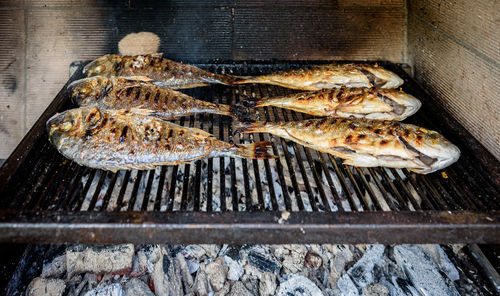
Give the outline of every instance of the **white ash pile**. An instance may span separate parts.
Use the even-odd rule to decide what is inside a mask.
[[[457,270],[441,247],[437,245],[399,245],[394,247],[379,245],[254,245],[250,246],[214,245],[150,245],[136,246],[127,244],[107,246],[68,246],[65,252],[44,265],[40,277],[33,279],[26,292],[28,296],[48,295],[95,296],[148,295],[211,295],[216,296],[231,295],[299,295],[304,296],[331,295],[482,295],[479,288],[470,283],[464,287],[466,281],[463,270]]]

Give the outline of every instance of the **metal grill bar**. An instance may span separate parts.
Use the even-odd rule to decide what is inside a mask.
[[[182,118],[174,122],[184,126],[204,129],[223,140],[243,144],[270,139],[272,152],[280,157],[269,160],[251,160],[227,157],[199,160],[194,163],[160,167],[155,170],[107,172],[82,167],[71,161],[65,160],[47,140],[43,122],[56,111],[72,108],[64,93],[59,94],[0,172],[0,223],[0,241],[14,238],[19,241],[53,242],[60,241],[119,242],[125,238],[129,240],[144,239],[146,234],[137,232],[147,230],[147,241],[191,242],[278,243],[317,241],[342,243],[353,242],[500,242],[500,226],[498,177],[498,162],[479,145],[467,146],[461,138],[466,132],[451,119],[409,78],[397,66],[386,64],[405,78],[404,90],[422,99],[423,110],[408,120],[413,123],[437,130],[459,145],[463,153],[459,161],[443,171],[427,175],[417,175],[406,170],[381,168],[355,168],[342,164],[342,160],[304,147],[296,143],[264,133],[234,135],[236,121],[228,117],[208,114]],[[290,94],[295,91],[268,85],[247,85],[237,87],[215,86],[185,90],[193,97],[230,105],[238,104],[247,97],[263,97]],[[241,74],[260,74],[296,66],[296,64],[209,65],[209,71]],[[304,120],[311,116],[275,107],[257,108],[262,120],[271,121]],[[283,209],[291,213],[290,220],[280,220]],[[416,218],[414,211],[424,215],[426,219]],[[155,225],[165,233],[155,230]]]

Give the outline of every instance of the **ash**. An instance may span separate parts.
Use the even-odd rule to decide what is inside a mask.
[[[462,246],[416,245],[333,245],[329,244],[289,245],[139,245],[125,244],[105,246],[75,245],[67,246],[65,252],[45,263],[41,275],[33,280],[26,291],[26,295],[117,296],[128,295],[275,295],[291,296],[345,295],[490,295],[489,291],[472,279],[468,278],[462,269],[453,263],[460,260]]]

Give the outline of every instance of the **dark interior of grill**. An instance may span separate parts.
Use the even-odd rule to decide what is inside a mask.
[[[403,90],[420,98],[423,104],[422,109],[407,121],[439,132],[459,146],[463,154],[458,162],[441,171],[426,175],[412,173],[405,169],[358,168],[342,164],[342,160],[266,134],[237,135],[231,118],[214,115],[190,116],[173,121],[181,125],[203,129],[223,140],[238,143],[265,140],[272,140],[272,152],[280,158],[268,160],[250,160],[230,158],[214,158],[176,166],[163,166],[154,170],[109,172],[80,166],[64,157],[49,143],[44,126],[47,119],[56,112],[71,108],[72,104],[63,89],[2,168],[0,238],[5,241],[28,242],[60,242],[67,241],[116,243],[125,241],[214,242],[244,243],[255,240],[262,243],[309,241],[326,242],[461,242],[498,243],[499,204],[498,179],[498,162],[426,93],[397,64],[383,63],[386,67],[404,78]],[[249,85],[240,87],[211,86],[184,91],[194,97],[225,104],[238,103],[242,97],[261,97],[287,94],[294,91],[280,87],[261,85]],[[213,72],[252,75],[299,67],[307,63],[290,61],[285,63],[223,63],[198,65]],[[260,116],[267,121],[286,121],[305,119],[307,115],[273,107],[258,108]],[[80,67],[69,82],[82,76]]]

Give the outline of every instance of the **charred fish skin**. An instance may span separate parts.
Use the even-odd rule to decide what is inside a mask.
[[[272,97],[259,99],[247,99],[244,101],[247,106],[254,107],[273,106],[292,110],[315,116],[322,116],[347,118],[351,117],[381,120],[395,120],[400,121],[416,113],[421,106],[421,102],[413,96],[402,91],[391,89],[351,88],[343,88],[341,89],[327,89],[311,92],[306,92],[276,97]]]
[[[135,169],[153,169],[157,166],[164,165],[178,164],[208,157],[227,156],[258,159],[275,157],[267,153],[270,143],[265,141],[250,144],[240,145],[219,141],[210,134],[199,129],[187,128],[156,118],[132,113],[128,110],[103,110],[93,107],[83,107],[56,114],[47,121],[46,126],[50,141],[58,150],[63,155],[81,165],[111,171]]]
[[[233,82],[235,84],[256,83],[271,84],[294,89],[314,91],[326,88],[357,87],[396,88],[405,82],[396,74],[378,65],[360,64],[349,63],[345,64],[333,63],[331,64],[311,66],[294,70],[284,71],[258,76],[241,77]]]
[[[212,83],[221,84],[231,84],[235,77],[228,75],[217,74],[206,71],[194,66],[177,62],[164,58],[162,53],[154,54],[130,56],[123,56],[112,54],[106,55],[91,62],[84,67],[83,72],[87,77],[99,75],[102,76],[120,76],[138,80],[150,81],[160,86],[176,89],[191,88],[201,86],[205,86]]]
[[[413,125],[390,121],[385,121],[357,119],[320,118],[294,122],[286,122],[272,123],[256,122],[243,125],[238,131],[243,133],[266,132],[298,143],[310,148],[342,158],[345,164],[361,167],[371,167],[382,166],[396,168],[407,168],[417,173],[426,174],[442,169],[457,161],[460,155],[460,150],[454,145],[437,132],[429,130]]]
[[[68,86],[67,91],[73,102],[82,107],[89,106],[93,106],[102,109],[123,109],[138,108],[139,113],[151,115],[164,119],[174,119],[183,116],[188,116],[200,113],[209,113],[229,116],[233,116],[241,121],[249,121],[253,114],[248,109],[240,106],[231,106],[223,104],[218,104],[196,99],[181,92],[161,87],[148,82],[133,80],[121,77],[116,77],[94,76],[75,81]]]

